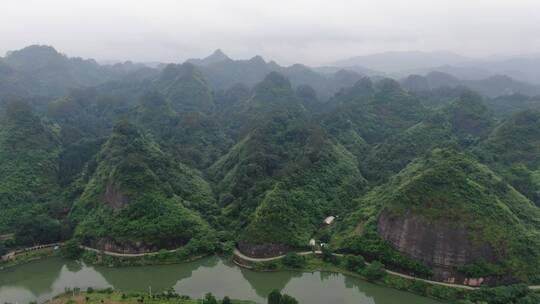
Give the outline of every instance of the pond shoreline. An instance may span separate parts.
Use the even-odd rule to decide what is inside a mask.
[[[479,289],[474,287],[436,282],[416,278],[384,269],[386,274],[381,280],[369,281],[362,274],[345,269],[342,263],[334,264],[323,261],[321,252],[304,252],[299,254],[311,263],[305,267],[295,268],[284,266],[280,261],[284,256],[263,259],[259,261],[253,258],[244,259],[242,254],[235,250],[231,256],[206,253],[187,257],[181,260],[174,255],[178,249],[174,250],[137,254],[136,256],[105,252],[84,247],[85,251],[81,260],[88,265],[97,266],[104,266],[110,268],[118,268],[134,266],[150,266],[184,264],[197,261],[210,256],[215,256],[231,262],[238,267],[256,272],[269,272],[290,271],[306,273],[322,272],[335,273],[373,283],[383,287],[404,291],[416,295],[440,301],[463,299],[466,293]],[[4,266],[0,265],[0,272],[4,269],[55,256],[59,256],[58,251],[53,251],[50,247],[31,252],[35,257],[27,257],[21,261],[14,259],[11,265]],[[420,281],[424,286],[419,290],[411,287],[419,284]],[[438,296],[438,294],[449,294],[448,298]],[[529,286],[530,289],[537,290],[539,286]],[[336,254],[335,257],[344,258],[344,255]],[[40,250],[49,252],[40,255]]]
[[[264,272],[247,270],[234,264],[230,257],[209,256],[194,262],[163,266],[155,265],[151,266],[119,267],[96,266],[57,257],[46,259],[17,267],[0,276],[0,299],[11,302],[27,303],[31,301],[42,303],[64,293],[66,289],[84,292],[90,287],[94,290],[111,288],[121,293],[127,294],[148,292],[150,285],[153,295],[174,289],[178,294],[189,296],[193,299],[200,298],[207,292],[211,292],[219,299],[225,296],[260,303],[266,303],[266,298],[271,290],[277,289],[296,297],[302,303],[326,304],[335,301],[342,303],[364,303],[391,304],[401,299],[403,304],[441,304],[431,299],[370,283],[352,276],[335,272],[321,271],[286,270],[274,272]],[[40,275],[36,277],[31,274],[39,271]],[[45,278],[47,283],[43,284]]]

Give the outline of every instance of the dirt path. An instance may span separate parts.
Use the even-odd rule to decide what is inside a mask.
[[[94,252],[110,256],[121,257],[139,257],[156,255],[162,252],[164,251],[151,252],[141,253],[121,253],[106,251],[100,250],[93,248],[85,246],[80,246],[81,248],[85,250]],[[164,252],[169,253],[175,252],[179,249],[175,249],[166,251]]]
[[[275,256],[277,257],[263,258],[254,258],[247,256],[242,253],[236,248],[234,250],[234,255],[244,260],[252,262],[266,262],[280,259],[285,257],[285,255]],[[313,251],[307,251],[303,252],[297,252],[298,255],[309,255],[314,253]],[[320,254],[323,252],[319,251],[315,251],[315,255],[316,254]]]

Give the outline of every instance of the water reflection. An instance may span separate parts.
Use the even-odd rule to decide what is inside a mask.
[[[147,291],[150,285],[154,292],[163,291],[173,287],[178,293],[200,298],[207,292],[211,292],[220,298],[226,295],[235,298],[264,303],[269,292],[274,289],[279,289],[296,297],[301,303],[364,304],[433,304],[437,302],[410,294],[378,286],[353,278],[334,273],[322,272],[305,273],[297,272],[282,272],[262,273],[239,268],[230,262],[216,257],[212,257],[189,263],[173,265],[116,268],[87,266],[83,264],[54,258],[0,271],[0,303],[9,302],[27,303],[34,300],[42,302],[62,292],[67,288],[79,287],[84,290],[88,287],[101,288],[111,287],[122,290]]]
[[[301,272],[276,272],[271,274],[272,277],[271,282],[269,282],[268,273],[264,273],[252,271],[247,269],[240,269],[243,278],[250,284],[250,286],[254,289],[258,296],[262,298],[266,298],[270,292],[274,289],[283,290],[288,283],[294,278],[303,276]]]

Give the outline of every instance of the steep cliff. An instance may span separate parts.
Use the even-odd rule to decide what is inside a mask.
[[[429,266],[435,279],[463,283],[466,278],[481,278],[492,282],[497,281],[532,280],[540,268],[540,243],[538,238],[540,229],[540,210],[521,194],[485,166],[481,165],[470,156],[450,150],[435,149],[425,157],[415,160],[387,183],[369,192],[359,202],[359,211],[349,219],[349,226],[355,221],[365,224],[364,235],[360,237],[354,236],[362,244],[369,244],[361,238],[374,238],[374,233],[392,248],[404,256]],[[369,253],[369,248],[359,248]]]

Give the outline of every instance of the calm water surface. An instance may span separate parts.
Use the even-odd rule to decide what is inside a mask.
[[[116,289],[130,291],[147,291],[151,287],[153,292],[166,290],[172,287],[179,293],[193,297],[202,297],[206,292],[211,292],[219,298],[227,295],[234,298],[254,301],[258,303],[266,303],[266,297],[271,290],[278,289],[295,297],[303,304],[354,304],[436,304],[436,301],[376,285],[344,275],[321,272],[308,273],[292,272],[255,272],[240,268],[228,261],[214,256],[193,262],[174,265],[114,268],[90,266],[57,258],[52,258],[0,271],[0,303],[9,302],[21,304],[36,300],[42,302],[63,292],[67,288],[79,287],[83,290],[89,287],[98,288],[112,287]]]

